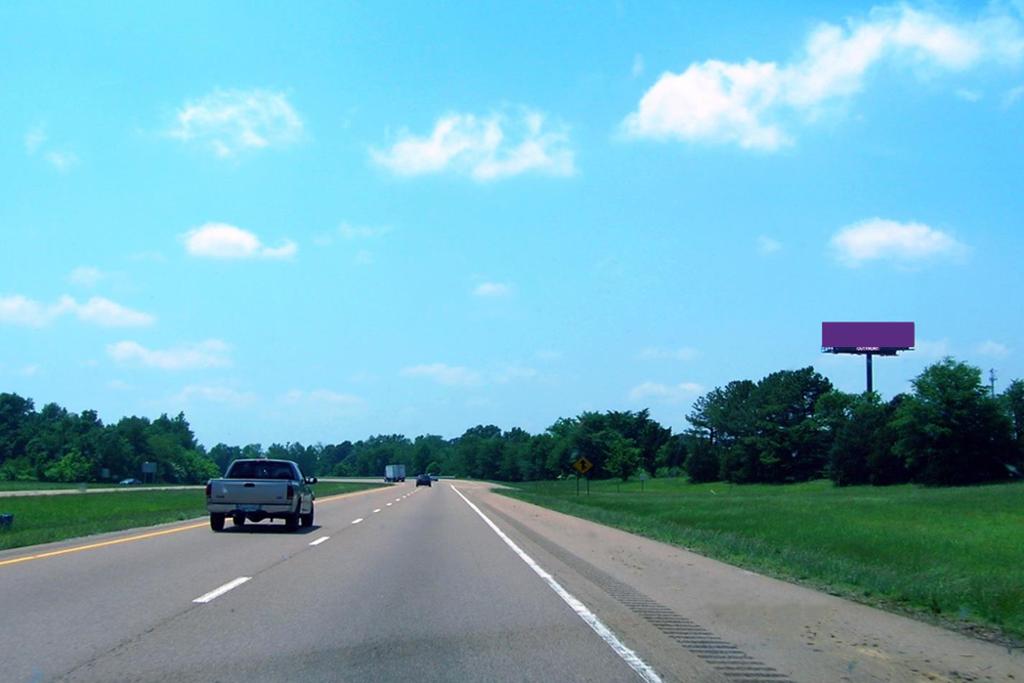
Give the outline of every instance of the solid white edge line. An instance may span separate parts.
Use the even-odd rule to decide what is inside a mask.
[[[613,649],[617,655],[645,681],[649,683],[661,683],[661,677],[631,649],[624,644],[604,623],[579,600],[567,591],[545,570],[527,554],[498,527],[474,504],[453,485],[449,485],[519,557],[604,641]]]
[[[362,522],[363,520],[363,518],[357,518],[350,523],[353,524],[357,524]]]
[[[239,577],[191,601],[194,603],[203,604],[208,603],[227,592],[249,581],[253,577]]]
[[[310,546],[316,546],[326,541],[330,538],[329,536],[325,536],[317,539],[309,543]]]

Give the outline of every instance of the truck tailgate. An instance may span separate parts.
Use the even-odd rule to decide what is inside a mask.
[[[288,481],[278,481],[256,480],[251,481],[241,480],[226,480],[222,479],[211,481],[211,502],[245,505],[255,505],[268,504],[279,505],[288,503],[287,491]]]

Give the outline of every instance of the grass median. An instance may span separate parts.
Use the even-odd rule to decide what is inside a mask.
[[[952,488],[925,488],[913,486],[836,488],[824,481],[790,485],[689,484],[679,480],[653,480],[642,483],[591,482],[591,495],[576,495],[575,480],[521,484],[496,492],[676,545],[734,564],[884,607],[926,615],[956,627],[990,637],[1024,641],[1024,483]]]
[[[127,486],[122,487],[118,482],[101,482],[75,483],[32,481],[0,481],[0,492],[11,491],[69,490],[74,489],[83,490],[101,488],[132,488]],[[158,487],[179,486],[175,484],[145,484],[144,487]]]
[[[0,530],[0,550],[15,548],[101,533],[190,519],[207,515],[203,490],[127,491],[122,492],[98,493],[83,493],[79,495],[31,496],[0,499],[0,513],[14,514],[14,522],[10,529]],[[376,484],[324,482],[313,487],[317,498],[358,491],[381,486]]]

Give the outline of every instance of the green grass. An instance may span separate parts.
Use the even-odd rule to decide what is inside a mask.
[[[202,491],[188,490],[134,491],[78,495],[34,496],[0,498],[0,513],[14,513],[14,525],[8,530],[0,530],[0,550],[20,547],[100,533],[190,519],[206,515],[205,498]],[[331,483],[314,485],[317,498],[374,488],[380,485],[353,483]]]
[[[357,483],[351,482],[321,482],[313,486],[314,492],[318,498],[364,490],[383,487],[385,484],[378,482]]]
[[[687,548],[727,562],[807,584],[875,605],[937,617],[941,621],[981,633],[992,627],[1014,640],[1024,639],[1024,487],[1023,483],[953,488],[925,488],[913,486],[836,488],[826,481],[789,485],[732,485],[720,483],[692,485],[680,480],[647,480],[642,493],[640,481],[617,485],[614,481],[591,482],[591,494],[577,497],[575,480],[521,484],[496,492]]]
[[[32,481],[0,481],[0,491],[50,490],[66,489],[101,488],[119,488],[117,481],[100,483],[95,482],[85,483],[70,483],[54,482]],[[172,486],[169,484],[146,484],[147,487],[152,486],[158,487],[167,486]],[[125,486],[124,488],[133,488]]]

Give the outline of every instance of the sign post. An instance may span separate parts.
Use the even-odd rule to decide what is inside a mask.
[[[577,473],[577,495],[579,495],[579,479],[580,475],[586,475],[593,467],[593,463],[584,457],[581,457],[572,463],[573,468]],[[587,493],[589,496],[589,477],[587,477]]]

